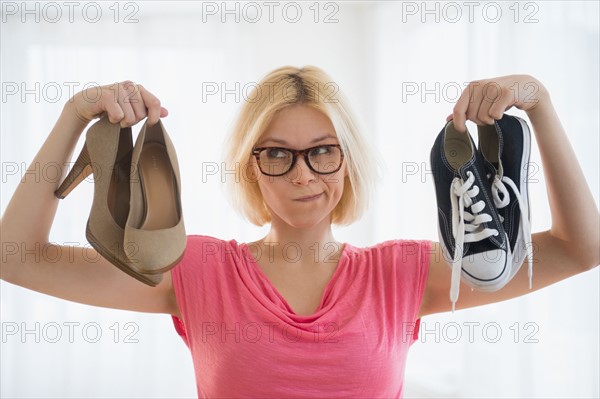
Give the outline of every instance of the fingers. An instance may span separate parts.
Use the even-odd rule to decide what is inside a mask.
[[[141,86],[134,83],[130,81],[126,81],[123,85],[123,88],[127,95],[123,99],[124,103],[129,104],[134,116],[134,124],[145,118],[147,115],[146,106],[143,101],[140,90]]]
[[[462,93],[454,107],[452,117],[453,123],[457,131],[462,132],[466,132],[466,117],[467,111],[469,107],[469,103],[471,102],[470,95],[471,90],[468,88],[472,85],[470,84]]]
[[[137,122],[134,110],[128,98],[131,94],[128,93],[128,90],[131,90],[131,82],[127,81],[122,83],[117,83],[111,86],[113,92],[114,98],[121,109],[123,115],[121,119],[117,121],[110,121],[113,123],[119,123],[121,127],[126,127],[134,125]],[[109,115],[109,121],[110,119],[110,113]],[[114,116],[116,120],[116,115],[114,115]]]
[[[475,81],[470,83],[461,94],[453,110],[453,122],[457,131],[462,132],[467,132],[466,121],[469,120],[476,122],[474,123],[482,124],[478,117],[484,100],[484,96],[481,88],[483,83],[479,81]]]
[[[511,95],[511,89],[506,82],[501,79],[492,80],[474,81],[469,84],[462,93],[454,107],[452,115],[447,117],[447,121],[453,118],[456,129],[461,132],[466,132],[466,120],[470,120],[479,125],[489,125],[493,124],[495,120],[501,119],[504,112],[514,104],[514,99]]]
[[[494,103],[490,107],[488,113],[490,117],[494,120],[498,120],[502,118],[503,114],[515,104],[516,100],[513,92],[505,87],[502,90],[500,95]]]
[[[128,80],[118,83],[95,88],[99,93],[94,102],[94,109],[92,113],[97,116],[104,112],[108,115],[108,118],[111,123],[118,124],[122,127],[129,127],[148,117],[148,124],[152,125],[158,122],[160,118],[168,115],[168,111],[162,107],[158,98],[141,85]]]
[[[141,97],[143,100],[143,102],[147,108],[148,114],[148,123],[150,126],[156,124],[161,117],[168,115],[167,110],[161,107],[161,104],[159,99],[140,85],[139,85]]]
[[[117,85],[118,95],[118,102],[122,109],[125,116],[119,122],[122,127],[132,126],[147,117],[147,104],[145,104],[141,91],[141,85],[138,85],[130,81],[125,81]]]
[[[497,83],[493,82],[488,82],[482,87],[481,94],[481,102],[478,110],[476,114],[472,120],[479,125],[490,125],[494,123],[494,118],[489,114],[490,109],[494,103],[498,101],[501,96],[501,89]]]

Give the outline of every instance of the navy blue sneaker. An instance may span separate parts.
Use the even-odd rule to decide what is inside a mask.
[[[431,150],[430,159],[434,180],[438,210],[438,232],[443,253],[452,270],[450,297],[453,310],[458,297],[461,279],[472,287],[486,291],[493,290],[507,281],[510,273],[508,240],[494,203],[490,184],[486,177],[485,161],[476,147],[470,134],[457,132],[452,121],[449,121],[438,135]]]
[[[511,273],[506,283],[511,280],[520,268],[526,257],[528,262],[529,287],[532,287],[532,249],[528,189],[528,170],[531,148],[530,130],[526,122],[521,118],[506,114],[499,120],[495,121],[494,125],[478,126],[478,150],[484,159],[486,170],[486,176],[492,188],[492,193],[497,210],[508,237],[511,261]]]

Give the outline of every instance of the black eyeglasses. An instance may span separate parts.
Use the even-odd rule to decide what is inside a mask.
[[[344,155],[339,144],[327,144],[308,148],[301,150],[296,150],[279,147],[261,147],[252,149],[252,154],[256,157],[257,163],[262,173],[268,176],[281,176],[289,172],[296,163],[298,155],[303,155],[306,163],[311,170],[318,174],[331,174],[336,172],[341,168]]]

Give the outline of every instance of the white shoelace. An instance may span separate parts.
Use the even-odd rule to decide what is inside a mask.
[[[532,276],[533,272],[532,263],[532,250],[531,233],[528,212],[518,189],[513,181],[508,176],[503,176],[501,180],[498,175],[496,175],[492,184],[492,193],[495,204],[497,208],[502,208],[508,205],[510,201],[509,193],[504,183],[507,183],[512,189],[517,199],[519,205],[521,216],[520,222],[527,241],[525,244],[527,252],[528,271],[529,283],[529,289],[532,289]],[[503,196],[502,200],[498,195],[499,191]],[[499,216],[502,222],[505,219],[501,216]]]
[[[464,243],[480,241],[491,236],[499,235],[497,229],[483,228],[482,223],[492,221],[492,216],[486,213],[481,213],[485,207],[485,202],[481,200],[473,204],[473,199],[479,192],[478,186],[473,185],[475,178],[472,172],[468,171],[466,181],[457,177],[453,179],[450,192],[452,211],[452,233],[455,240],[454,258],[452,262],[452,268],[450,298],[452,302],[452,311],[454,312],[459,293],[463,247]],[[472,214],[465,210],[466,207],[470,207]]]

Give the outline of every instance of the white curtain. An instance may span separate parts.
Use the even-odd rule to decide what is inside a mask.
[[[2,3],[1,48],[2,99],[1,106],[2,206],[4,210],[23,173],[51,129],[69,96],[89,84],[105,84],[130,79],[143,84],[159,97],[171,114],[163,121],[176,146],[182,173],[183,201],[187,232],[249,242],[268,231],[245,222],[231,209],[223,193],[221,175],[210,172],[221,163],[222,144],[249,87],[269,71],[283,65],[316,65],[327,71],[349,98],[367,136],[374,141],[387,167],[366,217],[350,227],[334,229],[338,239],[360,247],[395,238],[437,239],[436,210],[433,181],[429,170],[429,150],[466,81],[522,72],[535,76],[546,85],[598,203],[599,161],[599,2],[273,2],[155,2]],[[410,351],[406,374],[406,397],[599,397],[599,277],[597,268],[527,296],[493,305],[423,318],[421,338]],[[0,390],[1,397],[195,397],[193,365],[187,349],[175,332],[169,316],[145,314],[92,307],[60,300],[2,282],[0,307],[2,327]],[[91,203],[93,184],[84,184],[60,204],[50,240],[66,245],[86,245],[84,230]],[[533,146],[529,188],[534,232],[548,228],[551,219],[538,149]],[[40,178],[51,172],[40,168]],[[526,117],[514,109],[509,112]]]

